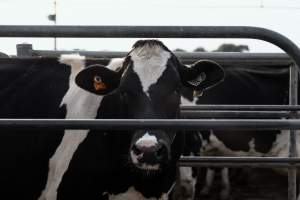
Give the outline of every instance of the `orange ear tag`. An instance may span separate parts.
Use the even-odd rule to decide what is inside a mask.
[[[107,88],[105,83],[103,82],[102,81],[101,77],[99,76],[94,76],[94,81],[93,86],[94,84],[94,89],[97,91],[106,89]]]

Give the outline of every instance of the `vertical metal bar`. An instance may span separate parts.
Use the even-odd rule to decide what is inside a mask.
[[[20,57],[32,57],[32,53],[33,49],[32,44],[29,44],[25,43],[23,44],[18,44],[16,45],[17,51],[17,56]]]
[[[56,27],[57,23],[57,2],[58,1],[54,0],[54,16],[55,14],[54,24]],[[58,38],[54,37],[54,50],[57,50],[57,39]]]
[[[297,105],[298,103],[298,71],[297,66],[294,64],[290,66],[290,81],[289,85],[290,89],[289,94],[289,104],[292,105]],[[298,168],[294,167],[288,170],[288,200],[296,200],[297,196],[297,190],[296,186],[297,176],[297,169]],[[297,155],[296,142],[296,131],[294,130],[290,130],[290,135],[289,156],[292,157],[296,157]],[[292,113],[294,112],[296,111],[292,111]]]

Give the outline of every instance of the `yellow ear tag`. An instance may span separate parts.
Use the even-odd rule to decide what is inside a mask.
[[[107,88],[104,82],[102,82],[102,80],[100,76],[94,76],[94,81],[93,86],[94,84],[94,89],[97,91],[106,89]]]
[[[193,92],[193,97],[199,97],[203,95],[203,91],[199,91],[195,90]]]

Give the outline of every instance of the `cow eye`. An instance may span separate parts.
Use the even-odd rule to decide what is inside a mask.
[[[94,82],[98,83],[102,82],[102,81],[101,77],[96,75],[95,77],[94,75]]]

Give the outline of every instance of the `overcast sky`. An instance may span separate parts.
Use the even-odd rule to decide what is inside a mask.
[[[278,32],[284,35],[300,46],[300,0],[200,0],[110,0],[57,0],[57,21],[58,25],[168,25],[223,26],[255,26],[267,28]],[[0,0],[0,24],[5,25],[49,25],[54,24],[46,17],[54,12],[54,0]],[[208,50],[214,50],[222,43],[248,44],[252,52],[282,52],[277,47],[265,42],[254,40],[220,39],[162,39],[170,49],[180,48],[191,51],[197,47],[201,46]],[[93,50],[105,50],[128,51],[136,39],[109,39],[58,39],[58,48],[66,50],[78,49]],[[0,51],[10,54],[15,54],[15,45],[18,43],[32,43],[35,49],[53,49],[53,39],[42,38],[0,38]]]

